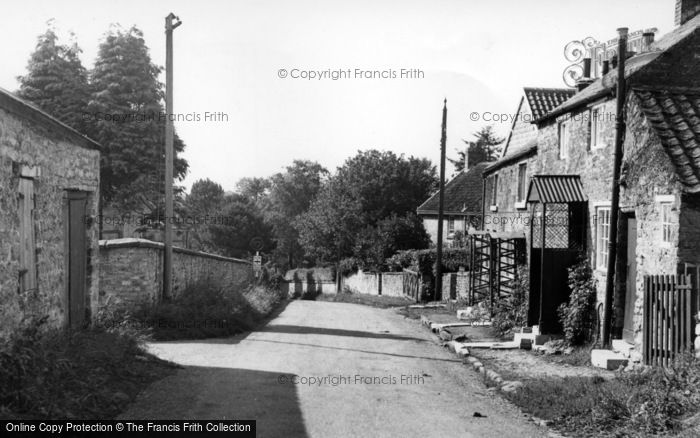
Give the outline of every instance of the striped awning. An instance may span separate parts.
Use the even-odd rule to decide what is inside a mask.
[[[535,203],[540,202],[545,204],[550,203],[570,203],[583,202],[587,201],[579,175],[535,175],[532,178],[528,192],[527,201]]]

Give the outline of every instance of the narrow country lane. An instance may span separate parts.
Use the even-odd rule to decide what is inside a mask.
[[[519,412],[496,395],[488,392],[477,375],[434,341],[430,334],[394,311],[352,304],[308,301],[294,301],[278,316],[258,331],[228,339],[156,343],[149,348],[160,357],[180,364],[186,367],[147,389],[121,418],[142,419],[257,419],[258,437],[343,437],[362,436],[385,437],[546,437],[547,432],[526,420]],[[324,377],[328,379],[320,384],[307,384],[307,379]],[[474,412],[478,412],[486,417],[474,417]]]

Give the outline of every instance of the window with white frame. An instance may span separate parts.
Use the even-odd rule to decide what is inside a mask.
[[[525,200],[527,187],[526,186],[527,163],[520,163],[518,167],[517,194],[517,202],[524,202]]]
[[[568,159],[569,157],[570,130],[570,126],[568,121],[562,121],[559,125],[559,159]]]
[[[662,242],[667,243],[671,243],[673,240],[673,225],[671,217],[672,217],[672,204],[669,202],[665,202],[660,204],[661,212],[661,220]]]
[[[606,270],[608,261],[608,249],[610,226],[610,207],[598,207],[596,210],[596,267],[599,269]]]
[[[453,234],[455,231],[455,220],[453,217],[449,217],[451,218],[448,218],[448,234]]]
[[[597,149],[605,147],[603,136],[604,124],[604,105],[600,104],[592,108],[591,113],[591,119],[590,123],[591,129],[591,149]]]

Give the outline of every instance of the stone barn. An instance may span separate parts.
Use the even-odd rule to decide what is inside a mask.
[[[0,336],[6,336],[26,322],[44,319],[50,327],[80,327],[89,319],[97,304],[98,284],[98,229],[95,219],[98,211],[100,156],[98,144],[37,108],[6,91],[0,89]]]

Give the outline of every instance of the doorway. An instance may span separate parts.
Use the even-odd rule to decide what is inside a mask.
[[[67,191],[66,218],[67,294],[68,326],[72,328],[81,328],[85,323],[86,295],[87,247],[87,227],[86,223],[87,193],[78,191]]]

